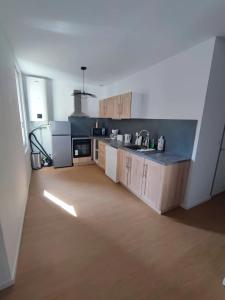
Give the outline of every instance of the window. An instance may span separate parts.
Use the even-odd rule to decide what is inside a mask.
[[[23,143],[25,150],[26,151],[27,151],[28,145],[28,132],[27,127],[26,116],[24,100],[24,94],[23,90],[22,77],[20,72],[19,72],[17,67],[16,66],[15,73],[16,81],[17,93],[19,109],[20,118],[20,122],[22,134]]]

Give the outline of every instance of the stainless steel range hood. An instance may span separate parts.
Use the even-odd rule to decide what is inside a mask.
[[[75,94],[80,91],[78,90],[74,90],[73,94],[72,94],[74,97],[74,112],[69,116],[72,117],[89,117],[88,115],[82,112],[82,110],[81,95],[79,94]]]

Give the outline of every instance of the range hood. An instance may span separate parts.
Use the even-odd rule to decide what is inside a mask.
[[[77,90],[74,90],[72,95],[74,96],[74,112],[69,116],[72,117],[89,117],[88,115],[82,112],[81,96],[82,98],[81,94],[78,93],[81,91]]]

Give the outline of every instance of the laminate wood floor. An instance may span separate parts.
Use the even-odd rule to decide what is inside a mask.
[[[1,292],[0,299],[5,300],[65,300],[69,299],[84,300],[191,300],[199,299],[209,300],[220,300],[225,299],[225,289],[222,285],[222,280],[225,275],[225,195],[221,195],[206,203],[188,211],[179,208],[163,216],[158,215],[149,207],[118,184],[114,184],[97,166],[93,165],[61,169],[47,168],[33,172],[24,226],[16,279],[16,284],[12,287]]]

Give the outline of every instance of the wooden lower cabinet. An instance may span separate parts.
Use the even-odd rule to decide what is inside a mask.
[[[101,168],[105,170],[105,148],[106,144],[103,142],[99,141],[98,150],[98,158],[97,163]]]
[[[130,155],[131,157],[130,152],[119,149],[118,156],[118,166],[119,180],[124,186],[128,187],[129,184],[130,186]]]
[[[155,163],[149,160],[145,160],[144,164],[144,168],[142,186],[141,196],[144,201],[145,202],[149,205],[155,209],[160,212],[160,205],[162,190],[163,189],[162,182],[162,168],[164,168],[165,167],[157,163]]]
[[[189,162],[184,162],[166,166],[160,164],[123,150],[119,150],[119,179],[121,183],[159,213],[163,213],[180,205],[183,199],[185,190],[189,168]]]
[[[130,181],[128,185],[128,187],[132,192],[138,196],[141,196],[142,192],[142,187],[144,167],[145,160],[141,157],[136,155],[130,155]]]

